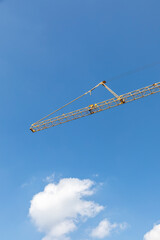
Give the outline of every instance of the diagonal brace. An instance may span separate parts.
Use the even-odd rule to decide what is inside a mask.
[[[102,85],[111,93],[119,100],[120,100],[121,103],[125,103],[124,99],[119,96],[105,84],[106,82],[107,81],[102,81],[101,84]]]

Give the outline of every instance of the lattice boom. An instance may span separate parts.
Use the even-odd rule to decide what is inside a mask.
[[[158,82],[146,87],[127,93],[119,96],[119,98],[112,98],[99,103],[95,104],[93,108],[89,106],[78,110],[55,117],[43,121],[39,121],[33,124],[32,124],[30,129],[32,132],[36,132],[42,130],[68,122],[77,119],[87,116],[115,107],[144,97],[160,92],[160,82]]]

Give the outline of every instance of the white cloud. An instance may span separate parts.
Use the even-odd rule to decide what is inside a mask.
[[[104,207],[92,201],[88,201],[84,199],[85,196],[89,196],[94,194],[93,186],[94,184],[93,182],[87,179],[86,180],[82,180],[75,178],[67,178],[65,179],[61,179],[59,183],[55,184],[51,183],[46,186],[43,192],[36,194],[31,201],[31,205],[29,210],[29,214],[32,220],[37,227],[40,232],[44,232],[45,236],[42,240],[62,240],[67,239],[68,234],[74,231],[78,222],[88,218],[93,217],[101,211]]]
[[[160,224],[158,225],[154,225],[153,229],[149,231],[149,232],[144,235],[144,240],[160,240]]]
[[[91,236],[95,238],[99,238],[101,239],[105,237],[109,236],[112,230],[117,227],[117,224],[112,224],[106,219],[105,219],[101,221],[97,227],[92,230],[91,235]]]
[[[52,175],[48,176],[44,179],[42,180],[45,182],[50,183],[54,181],[55,179],[55,174],[53,173]]]
[[[119,229],[123,230],[126,229],[127,225],[126,223],[117,224],[117,223],[112,224],[106,219],[105,219],[101,221],[97,227],[93,229],[91,233],[91,237],[95,238],[102,239],[109,236],[114,229]]]
[[[125,222],[123,223],[118,224],[118,227],[119,225],[120,230],[124,230],[128,228],[129,225]]]

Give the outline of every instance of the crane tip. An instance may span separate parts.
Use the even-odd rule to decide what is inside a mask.
[[[30,128],[30,129],[34,134],[35,130],[34,129]]]

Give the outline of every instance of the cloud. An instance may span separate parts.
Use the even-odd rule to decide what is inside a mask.
[[[50,183],[54,181],[55,179],[55,174],[53,173],[52,175],[48,176],[44,179],[42,180],[45,182]]]
[[[36,182],[34,181],[38,180],[34,177],[33,177],[28,181],[23,183],[20,187],[23,188],[30,186]]]
[[[43,191],[35,195],[31,201],[31,205],[29,210],[29,214],[32,220],[37,227],[40,232],[44,232],[45,236],[42,240],[60,240],[69,239],[68,234],[76,230],[78,222],[86,220],[88,218],[93,217],[101,211],[104,207],[92,201],[88,201],[83,198],[94,194],[94,188],[93,190],[94,183],[88,179],[82,180],[75,178],[66,178],[60,180],[58,184],[51,183],[47,185]]]
[[[119,229],[123,230],[126,229],[127,225],[126,223],[117,224],[117,223],[112,224],[106,219],[105,219],[101,221],[97,227],[92,230],[90,236],[91,234],[91,237],[95,238],[102,239],[109,236],[114,229]]]
[[[101,221],[97,227],[93,229],[91,233],[91,237],[95,238],[99,238],[101,239],[110,235],[111,231],[117,227],[117,224],[112,224],[106,219],[105,219]]]
[[[144,240],[160,240],[160,224],[158,225],[154,225],[153,229],[148,232],[144,235]]]

